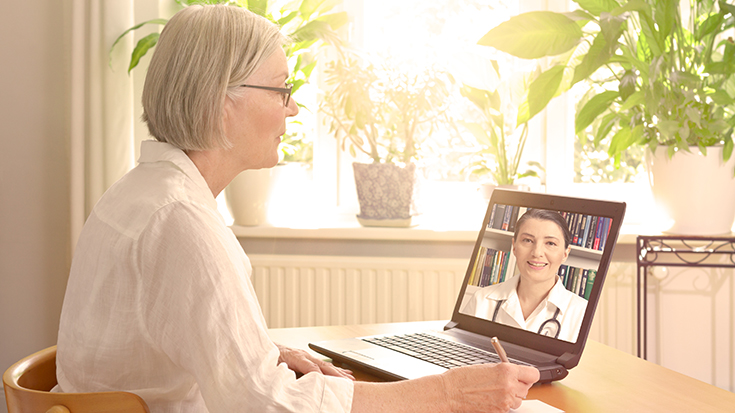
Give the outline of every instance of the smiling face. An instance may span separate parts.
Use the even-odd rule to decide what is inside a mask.
[[[562,230],[557,223],[547,220],[532,218],[525,221],[516,231],[513,246],[513,250],[521,276],[521,281],[536,285],[541,284],[547,284],[550,289],[556,281],[556,277],[559,267],[566,259],[572,247],[565,247],[564,235]]]
[[[284,96],[280,92],[254,88],[242,88],[240,96],[226,99],[225,110],[224,128],[226,136],[233,146],[232,150],[237,154],[238,163],[242,169],[255,169],[272,167],[278,163],[278,154],[277,150],[282,136],[286,131],[285,117],[294,116],[298,113],[298,106],[292,97],[288,105],[284,107]],[[284,50],[279,48],[247,79],[246,84],[262,86],[284,88],[289,74],[286,56]]]

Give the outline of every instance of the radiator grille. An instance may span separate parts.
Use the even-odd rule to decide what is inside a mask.
[[[261,255],[254,255],[250,257],[253,267],[252,281],[269,328],[314,326],[433,320],[450,318],[462,279],[466,270],[467,260],[459,259],[348,257]]]

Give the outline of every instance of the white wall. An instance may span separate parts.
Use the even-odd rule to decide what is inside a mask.
[[[69,200],[69,104],[69,0],[36,0],[28,1],[4,2],[0,14],[0,136],[2,144],[0,159],[0,372],[25,355],[55,343],[59,317],[70,261]],[[0,412],[5,411],[4,395],[0,395]]]

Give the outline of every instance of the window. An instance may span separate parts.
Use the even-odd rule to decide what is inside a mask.
[[[471,50],[476,53],[484,53],[487,58],[501,60],[506,71],[524,70],[523,62],[510,62],[508,57],[476,43],[488,30],[518,13],[533,10],[567,11],[577,8],[573,1],[535,1],[461,0],[450,2],[438,0],[344,0],[344,8],[351,16],[349,34],[352,43],[361,47],[366,53],[388,55],[393,59],[416,65],[440,64],[450,69],[456,77],[464,77],[469,67],[458,57],[464,51]],[[629,183],[600,181],[592,169],[599,166],[594,154],[583,156],[581,143],[574,137],[574,106],[586,90],[582,84],[575,89],[553,100],[547,109],[532,120],[529,137],[523,155],[522,165],[531,159],[540,162],[545,168],[543,182],[532,179],[520,182],[531,185],[532,190],[545,190],[553,193],[624,200],[629,203],[627,222],[640,222],[639,213],[651,200],[646,177],[641,168],[629,175]],[[314,151],[314,181],[320,202],[345,214],[354,214],[358,210],[351,165],[354,160],[349,153],[341,150],[320,118],[313,125],[316,131]],[[430,162],[432,169],[427,174],[430,178],[425,183],[424,195],[435,195],[424,202],[429,205],[424,211],[433,219],[458,216],[457,205],[473,205],[470,215],[477,212],[483,203],[477,192],[477,183],[468,181],[462,170],[462,162],[443,161],[436,151]],[[457,151],[467,153],[474,150],[471,139],[464,139],[461,145],[452,144]],[[607,178],[622,175],[622,171],[608,171]],[[434,149],[447,149],[434,139]],[[450,200],[452,205],[442,205],[443,200]]]

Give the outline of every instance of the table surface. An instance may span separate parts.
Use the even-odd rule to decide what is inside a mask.
[[[537,399],[569,413],[576,412],[731,412],[735,411],[735,394],[628,354],[589,339],[578,366],[570,370],[569,375],[561,381],[535,386],[529,391],[528,399]],[[424,329],[442,329],[446,321],[419,322],[270,329],[269,334],[274,341],[291,347],[309,350],[307,343],[324,340],[382,334],[389,334]],[[381,379],[363,372],[355,371],[357,380],[376,381]]]

